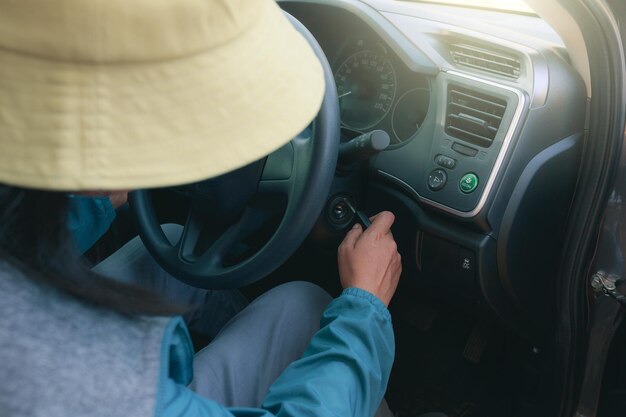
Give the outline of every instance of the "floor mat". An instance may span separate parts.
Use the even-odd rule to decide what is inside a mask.
[[[415,417],[427,412],[437,411],[446,413],[450,417],[511,417],[516,406],[514,393],[519,391],[525,346],[517,346],[501,332],[495,331],[491,333],[487,347],[479,363],[474,363],[462,356],[467,342],[476,321],[469,317],[449,315],[438,315],[427,332],[418,330],[406,320],[395,316],[396,346],[396,358],[387,395],[390,406],[396,417]]]

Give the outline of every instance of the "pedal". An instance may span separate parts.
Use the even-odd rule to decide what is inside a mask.
[[[479,320],[474,326],[465,346],[463,353],[464,358],[473,363],[479,363],[488,343],[491,332],[491,326],[485,320]]]

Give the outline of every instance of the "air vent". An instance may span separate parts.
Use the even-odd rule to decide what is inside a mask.
[[[506,107],[506,101],[489,95],[466,88],[454,85],[448,85],[448,91],[447,114],[445,128],[446,133],[452,136],[482,147],[489,147],[493,141],[499,129]]]
[[[520,60],[513,56],[480,48],[466,44],[454,44],[449,47],[451,55],[456,64],[483,70],[495,74],[505,76],[511,78],[519,78],[521,65]]]

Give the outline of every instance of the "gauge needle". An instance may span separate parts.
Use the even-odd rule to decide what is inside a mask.
[[[351,94],[353,92],[351,91],[344,93],[338,96],[338,99],[340,99]]]

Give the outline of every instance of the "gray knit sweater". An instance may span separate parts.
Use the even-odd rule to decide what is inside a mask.
[[[154,415],[159,371],[161,341],[169,318],[128,317],[83,303],[52,288],[33,282],[5,263],[0,262],[0,417],[138,417]]]

